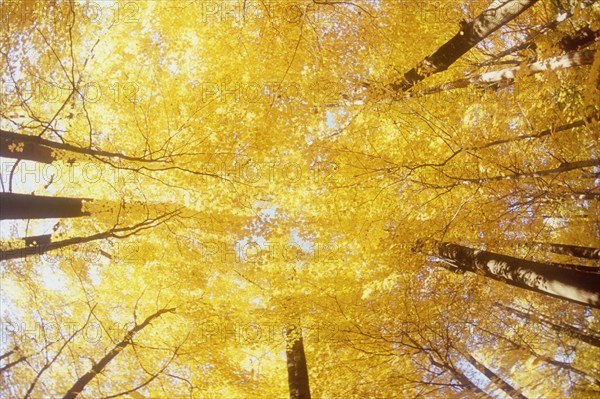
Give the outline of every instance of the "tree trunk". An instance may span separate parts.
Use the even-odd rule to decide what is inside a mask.
[[[146,318],[141,324],[137,324],[132,329],[128,331],[123,340],[120,342],[108,353],[99,361],[94,363],[90,371],[80,377],[75,383],[67,392],[63,397],[63,399],[74,399],[84,390],[87,385],[97,374],[101,373],[108,364],[112,360],[129,345],[132,344],[133,337],[140,331],[150,324],[153,320],[161,316],[162,314],[175,311],[175,308],[169,308],[167,309],[162,309]]]
[[[543,25],[536,31],[532,34],[529,35],[529,38],[526,42],[517,44],[496,54],[489,59],[483,62],[477,64],[478,68],[492,65],[505,56],[510,55],[518,51],[529,49],[534,50],[537,48],[537,44],[535,43],[535,39],[540,36],[556,28],[560,23],[569,19],[573,14],[574,10],[570,10],[566,15],[561,14],[555,19]]]
[[[584,258],[591,259],[600,259],[600,248],[596,248],[586,247],[564,244],[545,243],[539,242],[534,242],[532,245],[549,251],[558,254],[566,255],[574,257]]]
[[[581,265],[565,263],[552,262],[548,262],[548,265],[554,267],[572,270],[575,270],[590,273],[596,273],[600,272],[600,266],[593,266]]]
[[[563,51],[568,52],[577,50],[588,45],[593,42],[600,35],[600,31],[593,31],[588,25],[576,31],[573,35],[566,36],[562,38],[559,42],[559,46]]]
[[[2,133],[0,137],[0,157],[10,158],[24,160],[29,160],[49,164],[55,160],[55,157],[51,148],[31,142],[25,142],[11,138],[5,136],[5,132],[1,131]]]
[[[547,356],[538,355],[533,353],[539,360],[555,366],[568,371],[569,372],[576,374],[584,378],[592,381],[596,385],[600,386],[600,380],[589,374],[584,371],[577,368],[568,363],[564,362],[558,361]]]
[[[52,234],[46,234],[42,235],[34,236],[23,237],[22,240],[25,241],[25,246],[28,247],[39,245],[47,245],[51,243],[51,240]]]
[[[565,162],[554,168],[538,171],[521,173],[504,176],[498,176],[479,178],[468,178],[452,177],[459,181],[463,184],[478,184],[494,182],[498,181],[528,178],[537,178],[567,172],[573,170],[589,167],[600,166],[600,159],[590,159],[586,160],[570,162]]]
[[[465,357],[470,364],[481,373],[487,377],[491,381],[503,390],[506,394],[512,398],[519,399],[527,399],[521,392],[513,387],[484,365],[475,359],[471,354],[467,354]]]
[[[440,363],[436,361],[430,357],[430,360],[433,365],[441,369],[446,370],[451,374],[453,378],[457,381],[466,389],[470,391],[478,397],[483,397],[490,398],[492,397],[482,390],[469,379],[463,372],[459,370],[455,367],[446,363]]]
[[[40,148],[38,147],[67,151],[75,153],[98,157],[115,158],[132,161],[147,162],[153,162],[149,159],[129,156],[120,153],[84,148],[69,144],[57,142],[45,139],[35,135],[21,134],[3,130],[0,130],[0,133],[3,141],[18,143],[22,143],[33,148]]]
[[[516,77],[518,72],[524,68],[520,66],[516,66],[500,70],[484,73],[479,75],[446,83],[422,90],[414,94],[414,96],[423,96],[444,91],[473,86],[485,87],[502,82],[508,82],[513,81]],[[594,60],[595,50],[589,50],[587,51],[577,52],[564,55],[559,57],[555,57],[545,61],[541,61],[530,64],[526,67],[529,76],[531,75],[550,70],[563,69],[585,65],[591,65]]]
[[[311,398],[307,365],[304,349],[302,336],[294,338],[292,345],[286,348],[286,352],[288,376],[288,383],[290,395],[290,399],[309,399]],[[289,336],[293,331],[288,331]]]
[[[543,324],[555,331],[563,333],[571,337],[596,347],[600,348],[600,337],[589,334],[577,327],[569,325],[555,323],[547,316],[540,314],[534,314],[534,313],[516,309],[509,306],[502,305],[498,303],[494,305],[527,320]]]
[[[64,248],[73,245],[83,244],[88,242],[115,237],[115,231],[111,230],[106,232],[99,233],[89,236],[79,237],[75,237],[63,240],[53,242],[41,243],[36,242],[35,244],[26,245],[25,247],[0,250],[0,261],[16,259],[20,259],[35,255],[40,256],[50,251]]]
[[[49,241],[51,235],[45,235],[32,237],[33,241],[23,247],[0,250],[0,261],[23,258],[30,256],[36,255],[40,256],[50,251],[59,249],[74,245],[110,238],[124,238],[136,234],[141,231],[161,224],[175,213],[169,212],[152,219],[147,219],[134,225],[124,227],[114,228],[104,232],[82,237],[75,237],[53,242]],[[110,254],[103,253],[103,255],[110,258]]]
[[[416,83],[424,79],[428,76],[445,70],[482,40],[519,15],[533,5],[538,0],[494,0],[491,5],[471,22],[462,24],[459,32],[452,38],[433,53],[422,61],[416,67],[405,73],[400,82],[389,85],[390,89],[394,91],[406,91],[413,87]]]
[[[561,269],[545,264],[480,250],[444,242],[435,242],[434,255],[448,261],[461,271],[470,271],[521,288],[582,304],[600,308],[600,275],[575,270]]]
[[[85,201],[90,201],[90,199],[82,198],[69,198],[59,197],[39,196],[6,192],[0,192],[0,203],[1,207],[0,214],[0,220],[15,219],[33,219],[56,218],[71,218],[75,217],[88,216],[89,212],[82,211],[82,206]]]
[[[581,127],[586,125],[586,121],[590,123],[595,119],[590,117],[585,119],[579,120],[571,123],[550,128],[537,133],[515,136],[510,138],[504,139],[496,140],[480,145],[472,147],[467,148],[467,150],[479,150],[510,142],[528,139],[539,138],[551,135],[551,134]],[[596,115],[596,118],[600,117],[600,115]]]
[[[600,386],[600,381],[587,373],[573,366],[569,363],[559,361],[544,355],[539,354],[532,349],[527,343],[518,343],[511,339],[506,337],[500,333],[491,331],[480,326],[475,326],[480,330],[494,337],[504,341],[511,345],[513,348],[521,350],[535,357],[537,360],[542,361],[572,373],[578,374],[582,377],[593,381],[595,384]],[[500,307],[503,305],[495,304]]]

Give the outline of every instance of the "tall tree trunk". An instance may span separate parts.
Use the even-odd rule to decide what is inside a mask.
[[[405,73],[400,82],[389,85],[390,90],[404,92],[411,88],[418,82],[433,74],[441,72],[445,70],[482,40],[519,15],[533,5],[538,0],[494,0],[491,5],[471,22],[461,24],[461,29],[457,34],[433,53],[422,61],[414,68]]]
[[[591,259],[600,259],[600,248],[596,248],[586,247],[564,244],[547,243],[539,242],[533,242],[532,245],[549,251],[558,254],[566,255],[574,257],[584,258]]]
[[[576,270],[584,272],[592,273],[596,273],[600,272],[600,266],[593,266],[581,265],[564,263],[552,262],[548,262],[548,265],[550,265],[554,267],[572,270]]]
[[[0,157],[10,158],[24,160],[29,160],[47,164],[51,163],[56,159],[51,148],[31,142],[25,142],[7,137],[2,130],[1,132],[0,139]]]
[[[508,306],[497,303],[494,305],[512,313],[526,320],[543,324],[557,332],[563,333],[571,337],[596,347],[600,348],[600,337],[588,333],[577,327],[565,324],[564,323],[558,324],[554,322],[547,316],[521,310]]]
[[[82,198],[67,198],[61,197],[39,196],[6,192],[0,192],[0,220],[15,219],[33,219],[56,218],[71,218],[75,217],[88,216],[89,212],[82,211],[82,206],[85,201],[90,201],[90,199]]]
[[[90,236],[76,237],[58,241],[45,243],[38,243],[27,245],[24,247],[0,250],[0,261],[16,259],[21,259],[36,255],[40,256],[51,251],[60,249],[74,245],[83,244],[89,242],[115,237],[117,232],[113,230],[105,232],[99,233]]]
[[[560,24],[566,21],[573,16],[577,9],[589,7],[595,0],[584,0],[582,3],[578,3],[569,10],[559,13],[555,19],[543,25],[535,27],[536,31],[529,35],[529,38],[526,42],[517,44],[507,49],[500,52],[489,59],[477,65],[480,68],[486,66],[493,65],[497,60],[521,50],[530,49],[536,49],[537,47],[536,43],[534,42],[536,38],[556,28]],[[561,39],[560,43],[564,42],[569,43],[577,37],[579,37],[579,31],[572,35],[566,36]],[[582,46],[563,46],[559,44],[559,45],[563,51],[568,52],[576,50]]]
[[[580,127],[585,126],[585,120],[580,120],[568,124],[550,128],[537,133],[525,135],[521,135],[513,137],[506,139],[497,140],[481,145],[469,148],[471,150],[478,150],[483,149],[502,144],[510,142],[534,138],[539,138],[543,137],[548,136],[554,133],[574,129]]]
[[[553,267],[545,264],[481,250],[477,250],[459,245],[443,242],[436,242],[434,246],[434,255],[446,260],[460,270],[476,273],[521,288],[582,304],[600,308],[600,275],[596,274]]]
[[[573,366],[569,363],[556,360],[548,356],[542,355],[536,352],[526,343],[518,343],[511,339],[497,332],[491,331],[480,326],[476,326],[476,328],[494,337],[506,342],[514,348],[524,351],[537,359],[559,368],[579,375],[594,382],[595,384],[600,386],[600,381],[584,371]]]
[[[29,236],[21,238],[25,242],[25,246],[28,247],[39,245],[47,245],[51,243],[52,234],[45,234],[43,235],[33,236]]]
[[[600,31],[593,31],[588,25],[576,31],[573,35],[566,36],[562,38],[559,42],[559,46],[563,51],[567,52],[574,51],[578,49],[586,46],[593,42],[600,35]]]
[[[150,324],[155,319],[165,313],[174,312],[176,308],[164,308],[149,316],[140,324],[136,324],[132,329],[128,331],[123,340],[113,347],[113,349],[97,362],[95,362],[90,371],[81,376],[62,398],[65,399],[73,399],[77,397],[93,379],[97,374],[101,373],[108,364],[112,360],[129,345],[132,344],[133,339],[136,334]]]
[[[545,61],[541,61],[530,64],[525,67],[517,66],[495,71],[485,73],[471,77],[442,84],[422,90],[414,94],[414,96],[423,96],[444,91],[473,86],[485,87],[502,82],[512,82],[516,77],[518,72],[526,68],[528,74],[531,75],[550,70],[563,69],[585,65],[591,65],[594,60],[595,50],[588,50],[586,51],[571,53],[558,57],[551,58]]]
[[[430,355],[430,360],[433,365],[441,369],[447,370],[451,374],[453,378],[457,381],[466,389],[472,392],[480,397],[491,398],[491,396],[481,389],[476,385],[461,371],[452,365],[446,363],[442,363],[435,361]]]
[[[154,160],[144,158],[128,156],[120,153],[84,148],[76,146],[71,144],[63,143],[45,139],[35,135],[21,134],[0,129],[0,134],[2,138],[2,141],[17,143],[21,143],[32,148],[44,148],[67,151],[75,153],[97,157],[115,158],[132,161],[147,162],[151,162]]]
[[[286,353],[290,399],[309,399],[311,398],[307,365],[304,349],[303,340],[300,332],[300,336],[295,336],[297,333],[292,330],[288,331],[288,336],[294,336],[293,341],[286,349]]]
[[[470,364],[476,369],[483,374],[495,384],[499,387],[508,395],[512,398],[519,399],[527,399],[520,391],[513,387],[503,379],[483,364],[476,360],[471,354],[467,354],[465,357]]]
[[[600,380],[584,371],[577,368],[573,366],[569,363],[559,361],[551,358],[547,356],[544,356],[533,353],[539,360],[558,367],[562,369],[578,375],[584,378],[592,381],[596,385],[600,386]]]
[[[479,178],[467,178],[453,177],[463,184],[478,184],[494,182],[498,181],[528,178],[534,178],[548,176],[555,174],[559,174],[573,170],[589,167],[600,166],[600,159],[588,159],[586,160],[563,163],[554,168],[531,172],[519,173],[510,175]]]
[[[141,231],[149,228],[158,226],[171,217],[176,212],[169,212],[152,219],[147,219],[134,225],[130,226],[114,228],[110,230],[88,236],[79,237],[75,237],[53,242],[48,241],[51,236],[47,235],[31,237],[33,239],[28,245],[27,241],[25,246],[20,248],[13,248],[4,250],[0,250],[0,261],[24,258],[30,256],[36,255],[40,256],[50,251],[61,249],[66,247],[109,238],[124,238],[136,234]]]

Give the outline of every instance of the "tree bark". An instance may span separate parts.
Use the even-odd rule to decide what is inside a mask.
[[[47,164],[51,163],[56,159],[51,148],[32,142],[26,142],[7,137],[4,131],[1,131],[0,142],[0,157],[24,160],[29,160]],[[20,147],[19,151],[12,147]]]
[[[45,234],[43,235],[33,236],[23,237],[22,240],[25,241],[25,246],[28,247],[39,245],[47,245],[51,243],[51,239],[52,235],[50,234]]]
[[[495,55],[490,59],[478,64],[479,68],[494,64],[497,60],[521,50],[530,49],[536,49],[537,45],[534,41],[537,37],[555,29],[558,25],[571,18],[578,8],[584,9],[592,5],[597,0],[579,2],[569,10],[564,13],[559,13],[555,19],[541,26],[541,28],[529,36],[528,42],[517,44]],[[574,51],[592,42],[595,39],[589,37],[590,27],[585,27],[575,32],[574,34],[563,37],[559,42],[559,47],[565,52],[569,52]],[[597,35],[598,31],[593,33]]]
[[[595,384],[600,386],[600,381],[593,376],[573,366],[569,363],[559,361],[544,355],[539,354],[532,349],[527,343],[518,343],[511,339],[504,336],[504,335],[491,331],[480,326],[475,326],[480,330],[494,337],[506,342],[514,348],[519,349],[529,354],[539,360],[569,372],[577,374],[584,378],[588,379],[594,382]]]
[[[463,184],[478,184],[494,182],[498,181],[528,178],[536,178],[567,172],[573,170],[589,167],[600,166],[600,159],[588,159],[586,160],[563,163],[554,168],[531,172],[513,174],[513,175],[487,177],[481,178],[467,178],[453,177],[454,179],[459,181]]]
[[[310,399],[311,397],[307,365],[304,349],[302,335],[294,339],[292,345],[286,348],[286,353],[290,399]],[[293,332],[294,331],[288,331],[288,335]]]
[[[422,90],[414,94],[414,96],[423,96],[444,91],[473,86],[485,87],[502,82],[509,82],[515,79],[519,71],[526,69],[528,75],[531,75],[550,70],[563,69],[585,65],[591,65],[594,60],[595,50],[589,50],[585,51],[570,53],[562,56],[549,59],[545,61],[541,61],[530,64],[525,67],[517,66],[495,71],[485,73],[468,78],[458,80],[446,83]]]
[[[558,254],[566,255],[574,257],[584,258],[589,259],[600,259],[600,248],[585,247],[573,245],[563,244],[549,243],[537,242],[533,242],[532,245],[549,251]]]
[[[92,367],[90,371],[80,377],[75,383],[67,392],[63,397],[63,399],[73,399],[77,397],[93,379],[97,374],[101,373],[108,364],[112,360],[129,345],[132,343],[133,337],[151,323],[155,319],[165,313],[174,312],[176,308],[165,308],[147,317],[141,324],[137,324],[132,329],[128,331],[123,340],[118,343],[112,350],[96,363]]]
[[[600,272],[600,266],[595,266],[581,265],[566,263],[552,262],[548,262],[548,265],[554,267],[572,270],[576,270],[589,273],[596,273]]]
[[[483,364],[476,360],[471,354],[467,354],[465,357],[470,364],[481,373],[487,377],[491,381],[499,387],[508,395],[512,398],[519,399],[527,399],[520,391],[513,387],[503,379]]]
[[[549,317],[541,314],[536,314],[517,309],[512,307],[495,303],[496,306],[512,313],[523,319],[543,324],[555,331],[563,333],[571,337],[596,347],[600,348],[600,337],[589,334],[577,327],[561,323],[561,324],[554,323]]]
[[[479,150],[487,148],[506,143],[513,142],[521,140],[545,137],[555,133],[573,129],[584,126],[588,123],[590,123],[595,119],[590,117],[585,119],[579,120],[571,123],[550,128],[537,133],[515,136],[510,138],[504,139],[496,140],[477,146],[467,148],[467,150]],[[596,115],[596,118],[600,117],[600,115]]]
[[[40,256],[50,251],[64,248],[73,245],[83,244],[88,242],[110,238],[116,236],[116,232],[112,230],[106,232],[98,233],[90,236],[76,237],[58,241],[45,243],[37,243],[18,248],[4,250],[0,250],[0,261],[16,259],[22,259],[27,257],[36,255]]]
[[[577,50],[588,45],[593,42],[600,35],[600,31],[593,31],[588,25],[576,31],[573,35],[566,36],[562,38],[559,42],[559,46],[563,51],[568,52]]]
[[[50,251],[59,249],[74,245],[110,238],[124,238],[136,234],[141,231],[159,225],[173,215],[173,212],[169,212],[152,219],[147,219],[134,225],[123,227],[114,228],[110,230],[88,236],[78,237],[74,237],[58,241],[50,242],[44,242],[51,237],[49,235],[45,235],[34,237],[40,240],[40,242],[36,241],[19,248],[13,248],[4,250],[0,250],[0,261],[23,258],[30,256],[36,255],[40,256]],[[110,254],[103,253],[106,257],[110,258]]]
[[[82,206],[85,201],[90,201],[90,199],[82,198],[71,198],[59,197],[39,196],[6,192],[0,192],[0,220],[15,219],[34,219],[57,218],[69,218],[85,216],[89,216],[89,212],[82,211]]]
[[[405,73],[400,82],[389,85],[391,90],[403,92],[408,90],[418,82],[433,74],[441,72],[445,70],[477,44],[488,36],[532,6],[538,0],[494,0],[491,5],[471,22],[462,24],[459,32],[433,53],[422,61],[414,68]]]
[[[149,159],[129,156],[120,153],[84,148],[69,144],[57,142],[45,139],[35,135],[22,134],[4,130],[0,130],[0,133],[3,141],[18,143],[22,143],[33,148],[44,148],[67,151],[80,154],[98,157],[115,158],[131,161],[148,162],[153,162]]]
[[[433,365],[441,369],[447,370],[451,374],[453,378],[461,384],[461,386],[477,395],[481,397],[491,398],[491,396],[481,389],[470,380],[463,372],[459,370],[455,367],[446,363],[441,363],[436,361],[430,357],[430,360]]]
[[[477,250],[459,245],[443,242],[436,242],[434,246],[434,255],[448,261],[461,271],[467,271],[483,275],[489,278],[521,288],[578,303],[600,308],[600,275],[575,270],[561,269],[545,264],[485,251]]]

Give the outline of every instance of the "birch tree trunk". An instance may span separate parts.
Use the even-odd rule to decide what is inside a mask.
[[[472,272],[521,288],[582,304],[600,308],[600,274],[557,268],[546,264],[481,250],[477,250],[459,245],[445,242],[436,242],[434,246],[434,255],[450,263],[460,270]]]
[[[536,3],[538,0],[494,0],[490,6],[472,21],[462,25],[458,33],[433,53],[422,61],[414,68],[405,73],[399,82],[390,85],[390,90],[403,92],[408,90],[418,82],[433,74],[441,72],[445,70],[478,43]]]
[[[600,248],[585,247],[565,244],[545,243],[538,242],[534,242],[532,245],[549,251],[558,254],[566,255],[574,257],[584,258],[591,259],[600,259]]]
[[[481,363],[474,358],[471,354],[467,354],[465,357],[468,362],[476,369],[483,374],[501,389],[510,397],[516,399],[528,399],[520,391],[513,387],[503,379],[491,370]]]
[[[543,324],[557,332],[563,333],[571,337],[579,340],[593,346],[600,348],[600,337],[594,335],[585,331],[580,328],[562,323],[560,324],[554,322],[547,316],[517,309],[497,303],[495,303],[495,306],[517,315],[517,316],[526,320]]]
[[[550,70],[563,69],[585,65],[591,65],[594,60],[594,50],[588,50],[586,51],[576,52],[557,57],[551,58],[545,61],[541,61],[530,64],[525,67],[518,66],[507,68],[501,70],[484,73],[479,75],[446,83],[422,90],[414,94],[414,96],[422,96],[454,89],[463,88],[470,86],[479,86],[483,87],[502,82],[508,82],[513,81],[516,77],[518,72],[524,70],[530,75]]]

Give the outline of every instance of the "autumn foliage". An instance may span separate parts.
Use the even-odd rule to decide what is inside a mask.
[[[0,388],[2,398],[370,398],[596,398],[600,393],[600,4],[589,0],[490,0],[433,2],[394,0],[236,0],[164,1],[21,0],[0,2],[1,319]]]

